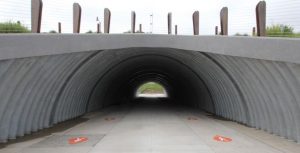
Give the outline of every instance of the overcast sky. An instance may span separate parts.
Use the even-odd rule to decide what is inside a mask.
[[[130,19],[131,11],[135,10],[137,17],[137,27],[140,22],[143,26],[143,31],[150,32],[150,14],[153,14],[153,33],[167,34],[167,13],[172,11],[173,19],[173,25],[178,24],[178,34],[188,35],[192,34],[192,13],[197,10],[200,12],[200,34],[205,35],[213,35],[215,26],[219,25],[219,13],[221,8],[225,6],[229,7],[229,34],[242,33],[246,33],[251,34],[252,27],[255,26],[255,7],[259,0],[43,0],[44,4],[42,23],[42,31],[47,32],[51,30],[57,30],[57,23],[62,21],[62,28],[63,32],[68,33],[72,32],[72,3],[77,2],[82,6],[82,20],[81,33],[91,30],[96,32],[96,18],[99,17],[100,21],[103,22],[103,12],[104,8],[109,8],[112,14],[111,25],[111,33],[121,33],[130,30]],[[295,30],[300,32],[300,4],[300,0],[266,0],[267,4],[267,24],[287,24],[293,26]],[[20,21],[30,28],[30,7],[31,0],[0,0],[0,21]]]

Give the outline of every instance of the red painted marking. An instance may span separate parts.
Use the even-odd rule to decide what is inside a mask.
[[[88,138],[84,137],[77,137],[73,138],[70,138],[69,140],[69,144],[76,144],[88,141]]]
[[[226,137],[217,135],[212,138],[216,141],[225,142],[231,142],[232,140],[233,139]]]

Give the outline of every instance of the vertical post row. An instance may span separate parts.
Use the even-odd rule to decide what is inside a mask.
[[[105,8],[104,11],[104,33],[109,33],[110,31],[110,25],[111,13],[109,9],[107,8]]]
[[[40,33],[41,26],[42,12],[43,4],[42,0],[31,0],[31,29],[32,33]]]
[[[135,11],[132,11],[131,14],[131,33],[135,33],[135,29],[136,19],[136,15]]]
[[[81,7],[78,3],[74,3],[73,6],[73,33],[80,33],[81,16]]]
[[[218,26],[215,26],[215,35],[218,35]]]
[[[199,11],[195,11],[193,14],[193,18],[192,16],[193,20],[193,29],[194,35],[199,35]]]
[[[257,36],[266,36],[266,3],[265,1],[261,1],[257,4],[256,9],[256,16],[257,32]]]
[[[179,26],[175,25],[175,35],[179,34],[178,33],[177,29],[178,27]]]
[[[58,22],[58,33],[61,33],[61,22]]]
[[[168,21],[168,34],[172,34],[172,14],[173,13],[169,12],[167,17]]]
[[[139,32],[142,33],[142,24],[139,24]]]
[[[221,10],[220,15],[221,31],[221,35],[228,35],[228,9],[227,7],[223,7]]]

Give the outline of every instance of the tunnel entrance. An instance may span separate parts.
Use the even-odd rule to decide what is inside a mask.
[[[152,82],[147,82],[140,85],[136,91],[135,97],[138,98],[167,98],[168,96],[167,92],[164,86],[156,82],[154,82],[150,81]]]
[[[0,141],[5,142],[9,139],[14,139],[68,120],[83,116],[90,119],[83,131],[89,131],[84,134],[95,134],[100,126],[104,127],[101,132],[106,135],[108,125],[110,129],[121,130],[114,133],[134,133],[125,137],[132,137],[136,130],[142,129],[142,133],[156,133],[157,142],[164,139],[177,134],[177,131],[185,131],[190,134],[190,142],[207,134],[205,140],[209,141],[222,131],[208,131],[215,127],[223,127],[223,123],[211,124],[210,119],[216,116],[268,131],[273,131],[277,134],[296,140],[297,132],[296,123],[292,122],[291,114],[283,113],[284,117],[279,115],[280,111],[278,105],[271,105],[268,101],[281,103],[284,99],[272,94],[280,92],[275,83],[281,81],[274,78],[277,72],[285,72],[276,65],[261,61],[214,54],[168,48],[142,48],[130,48],[94,51],[88,52],[19,59],[15,61],[6,61],[2,62],[4,76],[3,88],[9,86],[9,94],[3,92],[2,111],[0,130]],[[150,94],[163,94],[153,91],[153,87],[164,93],[165,98],[149,98]],[[175,128],[173,132],[166,136],[158,134],[169,130],[170,123]],[[136,137],[135,141],[153,139],[153,134],[148,137]],[[193,136],[194,132],[188,132],[192,128],[199,131],[200,137]],[[232,136],[229,129],[227,133],[220,136]],[[177,141],[172,145],[180,143],[182,139],[173,138]],[[263,74],[270,68],[272,73]],[[19,68],[15,70],[8,71],[11,67]],[[284,130],[292,126],[295,130]],[[116,140],[124,139],[121,134]],[[172,142],[173,139],[169,139],[164,142]],[[270,92],[266,89],[275,89]],[[291,107],[293,103],[287,103]],[[106,115],[108,110],[112,111]],[[135,124],[130,127],[131,123]],[[110,123],[118,123],[114,125]]]

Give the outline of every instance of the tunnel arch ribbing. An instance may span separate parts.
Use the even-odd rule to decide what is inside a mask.
[[[156,71],[148,69],[148,73],[164,75],[156,72],[163,71],[169,75],[178,73],[173,82],[184,79],[194,83],[192,87],[203,96],[201,100],[195,98],[198,103],[192,102],[192,106],[206,110],[228,119],[242,123],[299,141],[299,122],[296,118],[300,116],[299,109],[299,80],[300,68],[298,64],[262,60],[221,55],[168,48],[125,48],[123,49],[107,50],[65,54],[17,59],[5,60],[0,61],[1,71],[0,94],[2,94],[0,125],[0,140],[3,141],[27,134],[63,121],[80,116],[88,112],[97,110],[110,105],[107,101],[103,102],[97,96],[103,97],[106,89],[111,83],[111,77],[118,77],[118,73],[122,68],[113,73],[112,67],[124,60],[135,57],[139,57],[132,65],[120,64],[124,67],[132,67],[132,72],[139,72],[134,70],[134,63],[142,63],[142,56],[146,56],[143,60],[163,62],[162,66],[145,64],[144,68],[149,65]],[[166,57],[176,60],[187,67],[178,66],[174,69],[170,67],[177,64],[160,57]],[[16,83],[9,85],[9,89],[5,89],[11,81]],[[172,83],[167,83],[172,88],[176,89]],[[215,108],[211,109],[212,101]],[[183,84],[176,87],[185,87]],[[188,68],[194,72],[188,72]],[[283,95],[275,95],[281,92]],[[26,123],[22,119],[27,118]],[[139,73],[146,74],[146,72]]]

